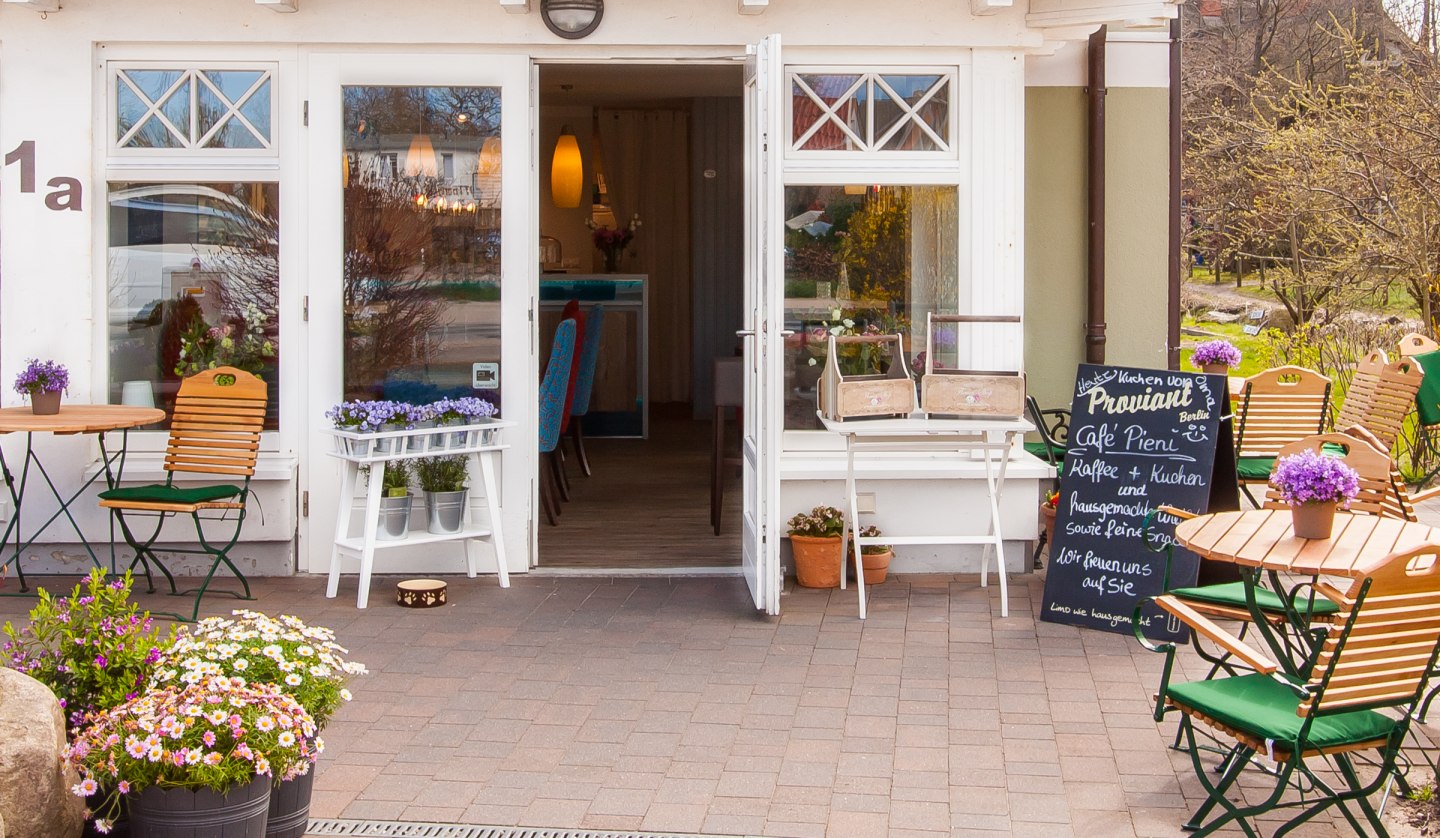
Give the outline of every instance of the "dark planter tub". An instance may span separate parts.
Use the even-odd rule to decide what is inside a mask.
[[[128,811],[131,835],[149,838],[265,838],[272,778],[258,775],[252,782],[220,794],[207,789],[192,790],[188,789],[151,787],[130,798]]]

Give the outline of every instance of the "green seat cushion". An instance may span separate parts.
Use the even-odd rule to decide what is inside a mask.
[[[1172,589],[1169,593],[1183,599],[1215,605],[1246,609],[1245,583],[1241,581],[1196,587]],[[1304,611],[1308,605],[1312,614],[1332,614],[1338,612],[1339,606],[1331,600],[1316,594],[1312,605],[1307,594],[1296,594],[1296,610]],[[1257,604],[1263,611],[1283,612],[1283,602],[1279,595],[1269,589],[1257,587],[1255,595]]]
[[[1252,674],[1171,685],[1167,693],[1178,702],[1228,726],[1260,738],[1284,742],[1294,742],[1305,719],[1296,714],[1300,700],[1292,690],[1265,674]],[[1394,720],[1374,710],[1357,710],[1324,715],[1315,718],[1305,743],[1307,747],[1332,747],[1386,737],[1395,725]]]
[[[1276,457],[1238,457],[1236,467],[1237,475],[1240,480],[1268,481],[1274,466]]]
[[[1421,425],[1428,426],[1440,424],[1440,352],[1433,352],[1414,356],[1413,360],[1422,368],[1424,376],[1416,396],[1417,414]]]
[[[1048,461],[1054,460],[1058,464],[1062,464],[1067,450],[1064,446],[1056,445],[1052,446],[1042,442],[1026,442],[1022,444],[1025,451],[1040,459]]]
[[[227,485],[205,486],[186,488],[162,484],[152,484],[143,486],[125,487],[104,491],[98,494],[101,499],[115,501],[189,504],[209,502],[230,498],[240,494],[242,490],[239,486]]]

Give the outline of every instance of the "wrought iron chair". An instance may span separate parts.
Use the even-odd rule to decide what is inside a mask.
[[[1164,709],[1178,710],[1196,776],[1209,795],[1183,827],[1202,837],[1236,821],[1246,835],[1256,835],[1250,820],[1278,809],[1301,808],[1275,834],[1286,833],[1328,808],[1336,805],[1358,835],[1364,830],[1348,804],[1354,803],[1377,834],[1387,834],[1369,797],[1398,775],[1396,759],[1440,646],[1440,543],[1376,558],[1344,592],[1324,581],[1316,584],[1339,608],[1304,679],[1286,675],[1278,663],[1234,638],[1174,596],[1162,595],[1154,600],[1163,609],[1228,646],[1255,669],[1253,673],[1171,684],[1175,646],[1145,644],[1166,654],[1159,692]],[[1227,794],[1255,754],[1264,754],[1276,763],[1273,789],[1261,802],[1246,805]],[[1195,741],[1197,719],[1232,743],[1215,780]],[[1342,783],[1330,784],[1309,766],[1316,757],[1332,763]],[[1367,759],[1374,776],[1362,780],[1351,754],[1371,751],[1378,755]]]
[[[136,552],[129,568],[142,565],[150,591],[155,591],[151,570],[152,563],[165,575],[172,595],[177,593],[174,577],[153,547],[169,516],[189,515],[193,523],[200,549],[165,548],[165,552],[211,556],[211,567],[197,591],[189,621],[197,619],[200,603],[220,565],[225,565],[243,585],[243,592],[225,591],[241,599],[252,599],[247,580],[227,554],[237,542],[244,521],[267,407],[267,384],[253,374],[231,367],[220,367],[185,378],[178,389],[164,465],[168,475],[165,483],[112,489],[100,493],[100,506],[112,510],[125,542]],[[183,488],[175,483],[176,474],[204,475],[241,482]],[[134,518],[154,518],[154,528],[143,539],[134,533]],[[206,526],[228,532],[218,539],[206,533]]]
[[[1279,449],[1290,443],[1325,430],[1328,415],[1331,380],[1327,377],[1302,367],[1284,366],[1263,371],[1245,379],[1236,414],[1236,440],[1237,474],[1241,488],[1257,508],[1261,504],[1250,491],[1250,485],[1267,484]]]

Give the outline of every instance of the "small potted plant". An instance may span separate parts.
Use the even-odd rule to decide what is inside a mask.
[[[1279,458],[1270,482],[1280,490],[1283,499],[1292,509],[1294,535],[1301,538],[1322,539],[1330,537],[1336,505],[1348,507],[1349,503],[1359,492],[1358,473],[1339,459],[1313,449]]]
[[[1206,373],[1215,374],[1225,374],[1231,369],[1238,367],[1242,359],[1241,354],[1235,346],[1223,339],[1218,339],[1199,343],[1191,353],[1191,363]]]
[[[843,513],[831,506],[816,506],[808,513],[798,513],[788,521],[789,535],[794,558],[797,583],[802,586],[816,588],[831,588],[839,586],[844,555],[843,538],[845,527]]]
[[[411,412],[414,406],[401,402],[381,400],[366,402],[366,415],[361,424],[361,432],[374,433],[401,430],[411,427]],[[382,437],[375,440],[374,451],[378,453],[385,453],[399,450],[400,445],[397,438]]]
[[[343,401],[326,412],[325,417],[331,421],[334,428],[353,433],[367,433],[363,426],[368,417],[368,402],[360,401]],[[337,437],[337,442],[341,447],[341,453],[349,453],[360,456],[368,455],[371,440],[365,439],[352,439]]]
[[[861,547],[861,561],[865,582],[871,584],[880,584],[886,581],[889,566],[893,557],[893,550],[890,545],[874,544],[866,544]],[[861,538],[875,538],[882,535],[881,530],[875,524],[860,528],[859,534]]]
[[[499,410],[492,402],[476,397],[464,397],[455,399],[443,399],[432,406],[436,412],[437,427],[443,427],[450,425],[473,425],[497,415]],[[457,431],[447,434],[446,447],[461,448],[469,444],[471,432],[463,431]]]
[[[382,496],[380,500],[379,521],[376,538],[382,540],[399,540],[405,538],[408,532],[413,498],[409,493],[410,467],[406,460],[392,460],[384,464],[384,472],[382,478]]]
[[[30,398],[33,413],[39,415],[53,415],[59,413],[62,393],[68,391],[69,376],[67,368],[62,364],[48,360],[43,362],[31,357],[26,362],[26,366],[17,376],[14,387],[15,391]]]
[[[82,780],[73,788],[78,796],[99,798],[89,805],[99,831],[108,831],[124,797],[134,835],[163,835],[169,838],[263,834],[267,818],[272,776],[286,778],[307,770],[322,748],[313,719],[298,702],[275,685],[218,675],[199,675],[196,680],[149,691],[90,718],[65,750],[65,759],[80,772]]]
[[[1059,490],[1051,490],[1046,496],[1040,507],[1045,529],[1045,543],[1053,546],[1055,524],[1058,507]]]
[[[151,690],[201,681],[207,673],[242,678],[250,682],[272,684],[297,701],[312,718],[317,732],[323,731],[335,711],[352,697],[346,685],[353,677],[367,673],[364,666],[346,658],[348,651],[336,643],[334,633],[328,628],[311,626],[292,616],[270,617],[257,611],[237,610],[229,617],[211,617],[181,629],[159,654],[149,684]],[[306,833],[314,775],[306,761],[301,763],[298,775],[282,780],[272,789],[266,838],[300,838]]]
[[[415,462],[415,469],[418,481],[425,494],[427,532],[442,534],[457,534],[462,528],[467,495],[466,482],[468,474],[467,459],[463,456],[421,458]]]

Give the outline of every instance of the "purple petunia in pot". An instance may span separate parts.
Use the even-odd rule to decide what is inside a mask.
[[[1227,341],[1218,339],[1199,343],[1191,353],[1191,364],[1210,372],[1212,367],[1224,367],[1230,369],[1238,367],[1242,359],[1240,351],[1233,345]]]
[[[33,358],[26,360],[26,366],[17,376],[14,386],[16,392],[29,396],[41,393],[68,391],[68,369],[62,364],[49,360],[43,361]]]
[[[1292,507],[1294,535],[1304,538],[1328,538],[1332,529],[1334,514],[1337,504],[1347,508],[1360,490],[1358,473],[1339,459],[1314,450],[1307,450],[1278,459],[1270,481],[1280,492],[1282,499]]]

